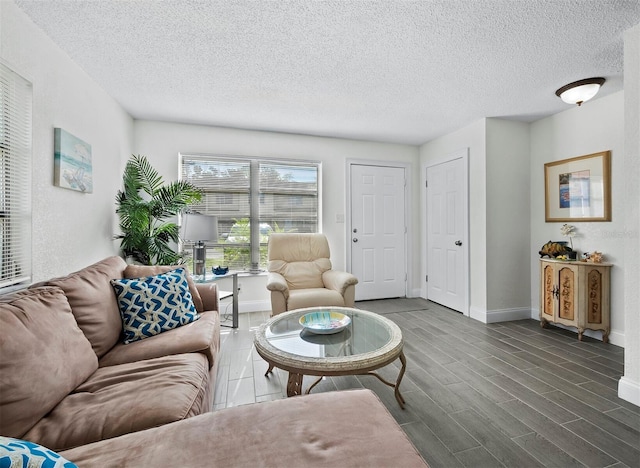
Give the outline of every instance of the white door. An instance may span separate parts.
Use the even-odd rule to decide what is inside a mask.
[[[398,167],[389,167],[365,165],[351,165],[351,271],[359,280],[356,290],[356,300],[365,300],[398,297],[404,297],[406,293],[405,169]]]
[[[427,299],[468,315],[466,308],[467,300],[467,279],[468,271],[466,259],[467,243],[466,213],[467,209],[466,192],[466,159],[460,158],[426,168],[427,169]]]

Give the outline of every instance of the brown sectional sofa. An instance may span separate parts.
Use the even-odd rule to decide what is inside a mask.
[[[211,412],[219,354],[220,332],[216,284],[188,284],[201,318],[189,324],[127,345],[121,343],[121,318],[109,279],[155,275],[176,267],[128,267],[120,257],[111,257],[65,277],[49,280],[22,291],[0,297],[0,435],[32,441],[60,452],[62,456],[81,467],[244,466],[319,466],[414,467],[426,465],[402,430],[374,394],[367,390],[328,393],[268,402]]]
[[[120,257],[111,257],[70,275],[37,284],[26,290],[0,298],[2,336],[0,345],[0,435],[30,440],[54,450],[62,450],[188,418],[211,410],[217,369],[220,333],[216,284],[196,285],[190,284],[200,318],[189,324],[127,345],[121,344],[122,321],[110,279],[152,275],[172,268],[128,266]]]

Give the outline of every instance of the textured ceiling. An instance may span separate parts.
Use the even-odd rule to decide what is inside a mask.
[[[420,144],[484,117],[500,117],[531,121],[569,108],[553,92],[570,81],[601,75],[608,79],[597,98],[623,89],[623,31],[640,22],[640,0],[578,0],[306,1],[213,1],[52,0],[40,1],[14,0],[19,7],[135,118],[415,144]]]

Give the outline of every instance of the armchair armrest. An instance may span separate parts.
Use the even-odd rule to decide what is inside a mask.
[[[204,311],[219,311],[219,301],[217,284],[213,282],[209,283],[194,283],[201,297],[204,307]]]
[[[350,273],[336,270],[328,270],[323,273],[322,277],[324,284],[327,289],[331,289],[337,291],[343,296],[348,287],[357,284],[358,280],[355,276]]]
[[[266,286],[269,291],[278,291],[283,293],[288,297],[288,289],[289,291],[288,285],[285,279],[281,274],[273,272],[269,272],[267,278],[267,284]]]

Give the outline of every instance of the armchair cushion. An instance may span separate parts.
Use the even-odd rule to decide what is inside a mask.
[[[324,287],[322,276],[324,272],[331,269],[331,264],[329,258],[323,258],[310,261],[299,261],[293,262],[275,261],[271,261],[269,265],[269,271],[281,274],[285,279],[290,289],[313,288],[320,288]]]
[[[337,291],[324,288],[311,288],[309,289],[300,289],[292,290],[288,300],[288,310],[291,310],[310,307],[315,307],[320,305],[325,306],[344,306],[344,300],[342,295]]]

